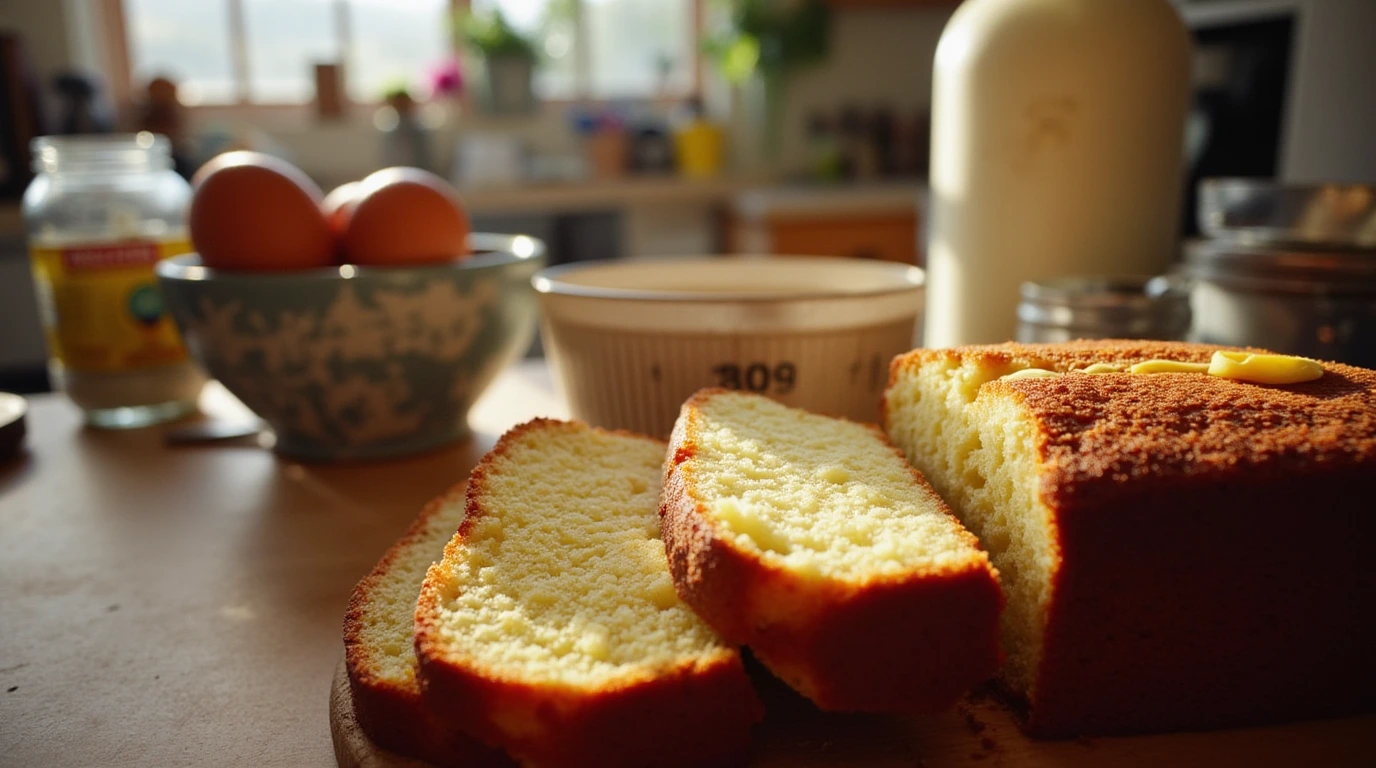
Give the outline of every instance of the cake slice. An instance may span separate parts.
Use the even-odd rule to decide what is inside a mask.
[[[413,643],[415,609],[420,587],[429,566],[440,558],[445,547],[465,516],[463,485],[428,504],[404,536],[387,551],[372,572],[359,583],[352,594],[344,622],[345,661],[357,723],[374,743],[395,753],[441,765],[470,766],[500,766],[513,764],[500,750],[488,747],[453,724],[433,717],[422,700]]]
[[[685,402],[671,437],[661,507],[669,563],[679,595],[728,640],[747,645],[772,672],[825,710],[935,711],[953,704],[968,687],[995,674],[998,661],[997,632],[1001,595],[994,570],[974,539],[950,514],[946,505],[875,427],[807,413],[754,394],[704,389]]]
[[[470,475],[466,519],[424,581],[415,615],[416,645],[426,701],[440,715],[474,726],[474,732],[529,765],[604,766],[682,766],[723,764],[742,760],[748,747],[750,726],[763,714],[737,652],[679,600],[670,581],[656,508],[665,443],[627,433],[607,432],[581,424],[538,419],[510,430]]]
[[[990,552],[1008,599],[1002,622],[1005,683],[1029,705],[1027,728],[1035,735],[1060,736],[1217,728],[1358,711],[1376,706],[1376,656],[1371,653],[1371,607],[1376,604],[1376,570],[1370,564],[1376,524],[1376,373],[1343,365],[1283,359],[1264,375],[1312,370],[1318,379],[1266,385],[1209,375],[1218,347],[1178,343],[1097,341],[1050,345],[1011,344],[916,351],[894,360],[885,399],[886,430]],[[1266,359],[1232,354],[1244,362],[1220,366],[1245,372]]]

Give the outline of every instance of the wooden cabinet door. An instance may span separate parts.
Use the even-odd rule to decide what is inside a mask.
[[[771,253],[787,255],[817,255],[875,259],[920,265],[922,261],[918,246],[918,221],[914,212],[863,216],[810,219],[772,219],[767,224]]]

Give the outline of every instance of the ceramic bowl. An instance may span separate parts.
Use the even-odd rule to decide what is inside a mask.
[[[180,328],[193,358],[275,431],[277,451],[296,458],[325,461],[396,456],[423,451],[467,436],[467,411],[495,376],[529,348],[539,311],[530,278],[544,263],[544,244],[530,237],[474,234],[471,243],[476,255],[452,264],[389,268],[345,266],[295,272],[232,272],[205,268],[194,253],[159,262],[156,272],[165,301]]]
[[[716,386],[762,393],[796,407],[866,422],[876,422],[891,358],[914,347],[923,300],[924,271],[914,266],[869,260],[811,257],[732,257],[573,263],[543,270],[533,280],[541,300],[545,346],[573,416],[596,425],[667,437],[684,400],[699,388]]]

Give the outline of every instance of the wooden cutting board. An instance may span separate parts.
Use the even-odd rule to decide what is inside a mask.
[[[337,762],[341,768],[429,768],[428,764],[403,757],[374,745],[363,732],[354,715],[352,697],[349,687],[345,662],[341,659],[337,667],[331,688],[329,709],[331,735]]]
[[[1368,766],[1376,764],[1376,715],[1254,729],[1124,738],[1087,738],[1065,741],[1034,741],[1020,734],[1012,713],[991,697],[972,696],[944,714],[927,717],[900,717],[824,714],[758,668],[751,670],[769,714],[756,728],[750,766],[862,766],[866,768],[937,768],[968,765],[1022,767],[1063,766],[1073,768],[1097,766],[1171,768],[1234,766]],[[330,722],[336,757],[341,768],[426,768],[426,764],[380,749],[370,742],[355,720],[346,672],[341,660],[330,692]]]

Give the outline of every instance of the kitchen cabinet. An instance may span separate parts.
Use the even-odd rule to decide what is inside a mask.
[[[832,256],[875,259],[920,265],[924,263],[920,246],[921,214],[924,192],[915,185],[883,185],[836,188],[760,190],[741,195],[730,209],[728,227],[728,251],[735,253]]]
[[[921,261],[916,238],[918,220],[915,212],[874,215],[849,215],[823,219],[798,219],[778,218],[767,223],[770,253],[796,255],[817,255],[867,258],[915,264]]]

